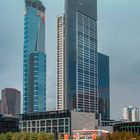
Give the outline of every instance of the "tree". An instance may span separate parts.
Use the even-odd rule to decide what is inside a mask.
[[[54,140],[54,135],[53,134],[49,134],[48,132],[47,136],[48,140]]]
[[[38,140],[48,140],[47,135],[46,133],[39,133],[37,139]]]
[[[17,133],[13,133],[12,138],[11,136],[11,140],[17,140]]]
[[[37,140],[37,133],[31,133],[30,136],[29,140]]]
[[[5,134],[7,140],[11,140],[13,133],[11,132],[9,132]]]
[[[20,140],[29,140],[31,133],[28,132],[23,132],[23,133],[21,133],[21,135],[19,135]],[[20,134],[20,133],[19,133]]]
[[[1,134],[0,136],[0,140],[7,140],[6,135],[5,134]]]

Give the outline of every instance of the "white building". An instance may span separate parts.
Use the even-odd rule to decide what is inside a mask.
[[[64,50],[65,52],[64,41],[65,43],[64,30],[64,16],[62,15],[61,17],[60,15],[57,19],[57,101],[56,99],[57,107],[56,105],[57,110],[63,110],[65,109],[64,104],[65,106],[65,93],[64,95],[65,91],[64,91],[65,89],[64,87],[65,85],[64,81],[65,82],[64,78],[65,76],[64,77],[65,68],[64,59],[65,55]]]
[[[135,122],[139,121],[139,109],[135,107],[131,106],[127,106],[123,107],[122,113],[123,121],[130,121]]]

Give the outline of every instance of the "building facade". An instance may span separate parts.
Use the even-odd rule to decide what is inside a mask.
[[[65,38],[64,34],[65,30],[64,23],[65,25],[64,20],[64,15],[60,16],[57,19],[57,110],[63,110],[65,107],[65,79],[64,81],[65,77]]]
[[[97,128],[98,122],[95,117],[95,114],[93,113],[89,113],[77,112],[66,110],[63,110],[59,111],[49,111],[41,113],[36,113],[22,114],[20,120],[20,127],[21,131],[36,132],[57,133],[55,132],[62,134],[66,133],[71,135],[74,130],[82,130],[83,128],[91,130]]]
[[[104,120],[109,120],[110,118],[110,84],[109,69],[109,57],[103,54],[99,53],[98,54],[98,80],[99,84],[98,82],[99,98],[99,112],[101,115],[101,119]]]
[[[130,132],[140,134],[140,122],[122,122],[120,123],[116,123],[113,127],[113,131],[118,132]]]
[[[17,118],[13,117],[3,116],[1,113],[0,116],[0,133],[16,132],[19,132],[19,120]]]
[[[123,112],[122,117],[123,115],[123,121],[129,121],[132,122],[130,121],[134,122],[138,122],[139,120],[139,109],[135,107],[131,106],[125,106],[127,107],[123,107],[122,114]]]
[[[8,88],[6,88],[2,90],[2,98],[1,102],[2,100],[1,105],[1,113],[4,114],[15,116],[21,113],[21,108],[20,110],[21,104],[21,95],[20,91],[16,90],[18,89]]]
[[[57,51],[57,89],[57,109],[60,110],[66,109],[75,110],[82,112],[98,112],[98,65],[97,42],[97,0],[65,0],[65,12],[63,16],[58,17],[58,34],[57,38],[58,42]]]
[[[46,63],[45,44],[45,8],[41,2],[42,1],[36,0],[25,0],[25,7],[24,26],[24,48],[23,77],[23,111],[24,113],[35,112],[39,112],[46,111]]]

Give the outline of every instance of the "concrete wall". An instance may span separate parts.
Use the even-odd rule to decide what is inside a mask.
[[[95,115],[94,113],[90,113],[76,112],[72,111],[71,114],[71,132],[73,132],[73,130],[81,130],[86,129],[91,130],[96,129],[98,125],[98,121],[95,119]]]

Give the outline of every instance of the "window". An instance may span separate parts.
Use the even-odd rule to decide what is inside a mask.
[[[59,125],[64,125],[64,119],[59,119]]]
[[[65,119],[65,125],[68,125],[68,119]]]
[[[57,120],[53,120],[52,123],[53,126],[57,126]]]
[[[59,127],[59,133],[64,133],[64,127]]]
[[[52,130],[53,133],[57,132],[57,127],[53,127]]]
[[[32,127],[35,127],[35,121],[32,121]]]
[[[69,132],[69,127],[67,125],[65,128],[65,132]]]
[[[51,127],[47,127],[46,129],[46,133],[51,133]]]
[[[41,127],[40,130],[41,132],[45,132],[45,128],[43,127]]]
[[[45,126],[45,121],[44,120],[40,122],[41,124],[41,126]]]

